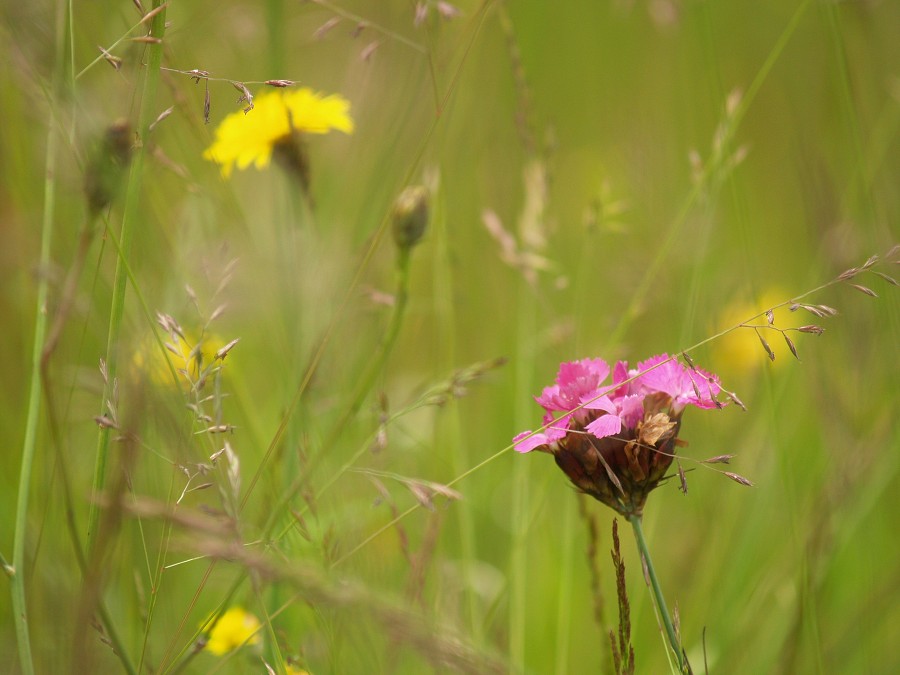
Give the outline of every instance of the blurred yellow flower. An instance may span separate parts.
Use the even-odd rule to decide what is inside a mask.
[[[217,337],[208,335],[199,342],[192,340],[188,334],[187,339],[179,338],[175,341],[164,339],[167,349],[164,355],[157,343],[152,337],[144,341],[140,348],[133,354],[132,361],[137,371],[148,377],[157,385],[170,386],[174,383],[166,358],[171,362],[179,377],[179,381],[189,384],[188,379],[196,380],[201,370],[212,362],[216,353],[225,344]],[[181,371],[187,372],[186,377]]]
[[[755,331],[751,328],[740,328],[716,340],[710,347],[714,367],[719,371],[732,375],[746,375],[767,364],[772,364]],[[790,296],[786,293],[773,288],[765,290],[756,303],[737,299],[725,307],[716,319],[716,331],[747,321],[750,317],[785,301]],[[775,367],[794,359],[783,337],[773,330],[762,328],[758,332],[769,344],[776,354]],[[796,312],[790,312],[786,306],[774,310],[774,325],[779,328],[797,327],[803,325]],[[760,316],[748,324],[762,326],[767,324],[766,316]],[[797,333],[789,333],[793,339]]]
[[[209,631],[208,640],[204,649],[218,656],[223,655],[243,645],[258,645],[261,641],[260,633],[261,625],[256,617],[240,607],[232,607],[226,611]],[[213,617],[210,617],[203,625],[204,633],[212,622]]]
[[[307,670],[290,664],[286,664],[285,669],[286,675],[310,675],[310,672]]]
[[[308,88],[301,88],[293,91],[277,91],[255,98],[253,109],[246,113],[238,111],[227,116],[216,129],[214,142],[203,154],[204,158],[219,163],[223,177],[228,178],[235,165],[242,170],[253,164],[258,170],[269,166],[274,149],[281,144],[290,144],[293,134],[300,133],[324,134],[334,129],[350,134],[354,129],[354,124],[349,115],[349,102],[339,95],[324,96]]]

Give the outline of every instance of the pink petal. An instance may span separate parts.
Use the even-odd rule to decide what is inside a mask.
[[[644,411],[643,408],[644,395],[630,395],[622,398],[619,402],[620,410],[620,414],[626,428],[632,429],[636,427],[638,422],[643,418]]]
[[[598,392],[597,393],[585,395],[582,399],[582,403],[585,401],[590,401],[584,404],[584,409],[597,410],[602,410],[608,413],[614,414],[618,412],[616,405],[611,401],[609,396],[605,395],[595,398]]]
[[[520,433],[513,438],[514,448],[517,452],[526,453],[536,448],[546,444],[546,439],[544,433],[538,433],[533,435],[531,430]]]
[[[619,433],[622,427],[622,420],[618,415],[608,414],[598,418],[584,428],[598,438],[602,438]]]

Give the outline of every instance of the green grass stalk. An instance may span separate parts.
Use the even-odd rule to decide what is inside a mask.
[[[351,404],[344,417],[336,430],[338,434],[360,408],[373,387],[396,343],[405,315],[408,302],[410,269],[410,258],[411,248],[402,246],[398,249],[397,270],[397,288],[393,310],[388,328],[382,341],[378,353],[374,359],[369,362],[368,368],[360,381]]]
[[[509,660],[517,670],[525,670],[525,648],[527,619],[528,577],[528,556],[527,545],[528,524],[531,520],[529,512],[530,499],[529,492],[531,462],[516,462],[513,469],[511,506],[510,513],[511,548],[510,559],[510,591],[508,625],[509,635]],[[523,281],[519,286],[517,334],[516,344],[518,353],[515,359],[515,391],[532,391],[533,368],[532,361],[525,352],[531,350],[536,329],[536,306],[532,296],[532,287]],[[524,397],[517,397],[515,419],[526,419],[530,402]]]
[[[25,675],[33,675],[34,667],[29,635],[27,609],[24,586],[25,538],[28,518],[27,513],[32,471],[37,439],[37,427],[40,416],[42,392],[41,371],[41,360],[47,325],[47,315],[48,281],[46,275],[40,275],[38,286],[28,404],[17,497],[12,568],[10,583],[20,665]],[[46,150],[43,218],[42,227],[40,263],[41,269],[47,269],[49,264],[55,207],[57,140],[55,121],[51,121]]]
[[[563,512],[560,534],[560,540],[563,546],[559,571],[556,627],[554,672],[561,675],[571,672],[571,667],[569,663],[569,649],[572,632],[573,602],[573,566],[575,543],[576,539],[574,529],[575,511],[567,507]]]
[[[138,124],[139,146],[135,151],[128,180],[121,232],[119,237],[120,249],[116,270],[110,316],[106,356],[107,376],[101,401],[101,415],[105,412],[106,402],[111,395],[117,371],[119,340],[127,287],[127,275],[125,262],[129,258],[135,223],[139,219],[144,160],[146,156],[150,124],[158,113],[156,109],[156,91],[158,86],[163,44],[159,43],[149,45],[149,59],[145,74]],[[100,427],[91,492],[95,496],[104,489],[110,437],[110,428]],[[95,546],[99,521],[99,505],[93,500],[89,510],[87,548],[89,557]],[[161,40],[164,38],[166,9],[164,8],[152,19],[151,34]],[[163,5],[161,0],[153,0],[153,10]]]
[[[438,190],[434,197],[435,207],[431,223],[432,230],[435,234],[434,275],[434,305],[438,317],[437,332],[442,335],[445,348],[440,356],[441,370],[445,372],[450,370],[457,361],[456,338],[458,325],[453,298],[455,289],[453,274],[452,253],[450,247],[450,233],[447,228],[444,194],[443,190]],[[462,573],[465,581],[463,600],[470,629],[477,645],[482,645],[484,641],[484,631],[478,615],[477,599],[473,582],[473,561],[477,560],[476,525],[470,508],[464,505],[454,511],[458,518]],[[470,463],[468,449],[470,445],[464,437],[464,429],[458,405],[453,405],[447,408],[444,424],[435,426],[433,438],[434,447],[443,449],[451,459],[451,465],[455,475],[461,474]]]
[[[854,92],[851,85],[852,79],[847,54],[847,48],[839,19],[838,8],[823,4],[821,10],[824,14],[828,32],[831,39],[833,56],[835,60],[838,74],[836,78],[839,88],[837,95],[840,100],[841,115],[849,133],[847,135],[852,145],[852,152],[856,162],[843,197],[844,207],[848,209],[858,208],[862,213],[862,218],[869,222],[877,222],[876,208],[871,199],[871,193],[865,186],[866,149]],[[877,245],[877,237],[869,237],[866,242],[870,246]]]
[[[28,401],[16,506],[13,556],[11,566],[3,560],[4,568],[10,577],[10,586],[19,662],[24,675],[31,675],[35,672],[30,640],[25,583],[25,540],[28,523],[28,505],[42,400],[41,362],[47,326],[48,277],[42,273],[38,281]],[[45,156],[44,193],[41,230],[40,269],[49,270],[51,249],[56,213],[56,184],[58,149],[58,121],[54,115],[61,98],[66,62],[66,42],[70,36],[66,0],[61,0],[57,5],[56,28],[56,59],[53,74],[53,85],[50,97],[51,118],[48,123],[47,142]]]

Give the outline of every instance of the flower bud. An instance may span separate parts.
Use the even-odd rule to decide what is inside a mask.
[[[118,120],[107,128],[101,141],[90,159],[85,176],[85,190],[91,215],[95,215],[107,207],[116,197],[120,189],[124,175],[130,161],[132,145],[132,133],[130,124],[124,120]]]
[[[429,218],[429,197],[427,189],[421,185],[406,187],[394,202],[392,213],[392,228],[395,242],[400,249],[408,249],[417,244],[424,234]]]

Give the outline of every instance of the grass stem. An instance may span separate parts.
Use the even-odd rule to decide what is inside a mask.
[[[359,410],[375,383],[393,349],[400,331],[405,314],[408,300],[410,269],[410,250],[407,246],[399,249],[399,255],[397,263],[397,288],[393,310],[388,328],[382,341],[378,353],[374,359],[369,362],[369,366],[359,383],[352,403],[346,414],[342,424],[338,425],[338,432],[351,417]]]
[[[156,94],[163,51],[162,38],[164,37],[166,9],[164,7],[152,20],[151,35],[161,40],[149,46],[149,61],[145,73],[138,125],[139,142],[133,157],[127,186],[123,218],[119,239],[120,249],[115,275],[108,333],[106,357],[107,376],[101,401],[101,416],[106,410],[106,402],[112,394],[116,379],[120,335],[127,287],[126,263],[129,256],[136,221],[139,219],[144,160],[147,152],[149,127],[156,116]],[[97,496],[104,488],[111,430],[107,427],[100,427],[91,492]],[[90,555],[96,543],[99,520],[99,505],[95,499],[91,504],[89,513],[87,550]],[[153,10],[162,6],[161,0],[153,0]]]
[[[31,675],[35,672],[29,632],[27,604],[25,590],[25,537],[28,524],[28,505],[41,407],[42,391],[41,364],[47,325],[48,279],[46,274],[41,274],[38,281],[28,401],[16,504],[13,557],[11,566],[4,561],[4,568],[9,576],[19,662],[24,675]],[[56,186],[58,143],[57,119],[51,115],[48,125],[45,165],[44,195],[41,227],[40,270],[49,270],[51,245],[56,215]],[[59,104],[62,95],[66,58],[65,44],[69,37],[66,1],[62,0],[58,4],[56,31],[56,60],[53,74],[52,103]]]

